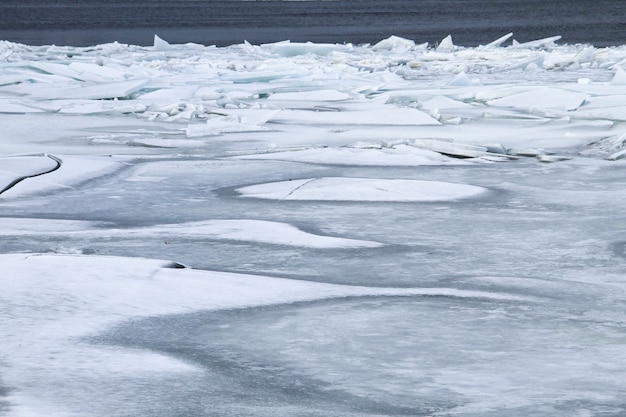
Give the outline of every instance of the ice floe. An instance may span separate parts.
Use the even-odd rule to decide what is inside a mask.
[[[0,158],[0,171],[4,178],[0,177],[6,185],[4,191],[0,194],[0,199],[21,197],[70,189],[75,185],[100,176],[114,172],[122,167],[124,159],[112,157],[104,158],[89,156],[66,156],[58,157],[51,155],[45,155],[40,157],[12,157]]]
[[[60,164],[58,160],[47,155],[40,155],[36,156],[26,156],[4,157],[0,158],[0,194],[10,189],[25,179],[47,174],[59,168]]]
[[[220,219],[136,228],[116,228],[109,225],[95,222],[60,220],[46,220],[22,218],[0,218],[0,236],[14,236],[35,235],[45,233],[49,235],[70,238],[81,236],[86,236],[99,239],[106,238],[140,238],[159,237],[166,241],[172,242],[181,238],[220,240],[265,243],[270,244],[323,249],[338,248],[367,248],[382,247],[382,243],[337,237],[325,236],[306,232],[292,225],[284,223],[258,220],[242,219]]]
[[[253,185],[236,189],[242,196],[256,198],[283,200],[311,200],[334,201],[388,201],[411,202],[429,202],[453,200],[477,196],[486,192],[486,188],[470,185],[431,181],[392,179],[381,179],[328,177],[330,178],[319,178],[303,179],[264,184]]]

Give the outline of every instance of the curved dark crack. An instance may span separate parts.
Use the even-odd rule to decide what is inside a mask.
[[[292,195],[298,190],[304,187],[312,182],[317,180],[319,178],[313,178],[309,180],[298,186],[292,190],[286,195],[280,200],[282,200],[286,199]]]
[[[40,176],[48,174],[57,170],[61,167],[62,163],[61,159],[55,156],[48,154],[43,155],[48,158],[53,160],[57,164],[52,169],[42,172],[36,174],[19,177],[15,179],[7,185],[4,189],[0,190],[0,195],[5,192],[11,189],[18,184],[26,179]]]

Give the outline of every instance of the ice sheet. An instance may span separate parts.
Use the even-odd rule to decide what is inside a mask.
[[[203,415],[219,406],[215,414],[260,416],[398,414],[481,416],[624,415],[623,286],[625,236],[623,178],[626,143],[624,67],[626,48],[559,44],[559,36],[509,45],[510,33],[478,48],[456,46],[451,35],[434,46],[393,36],[372,46],[282,42],[264,45],[240,44],[222,48],[192,44],[174,45],[156,36],[151,48],[115,43],[87,47],[29,46],[0,41],[0,164],[3,184],[55,167],[43,154],[61,160],[60,169],[22,181],[0,196],[0,315],[0,412],[12,417],[53,416]],[[169,334],[159,321],[171,316],[185,343],[201,338],[200,348],[177,343],[172,350],[136,339],[132,347],[91,343],[119,324],[132,326],[145,317],[160,337]],[[204,310],[218,326],[206,337],[185,326],[189,316]],[[43,252],[119,254],[125,257],[36,255]],[[173,269],[181,264],[144,258],[171,258],[176,261],[211,270]],[[276,311],[254,307],[276,305]],[[401,302],[395,296],[417,297]]]

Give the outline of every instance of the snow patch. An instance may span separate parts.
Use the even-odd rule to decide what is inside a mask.
[[[386,201],[409,202],[430,202],[456,200],[464,198],[475,197],[488,191],[484,188],[470,185],[431,181],[391,179],[347,178],[328,178],[314,178],[255,185],[240,188],[236,190],[245,197],[282,200],[356,201]]]

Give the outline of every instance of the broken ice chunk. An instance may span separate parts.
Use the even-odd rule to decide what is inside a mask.
[[[89,99],[93,100],[102,99],[127,98],[133,93],[138,91],[149,83],[150,79],[136,79],[131,80],[107,83],[101,83],[80,87],[58,90],[53,93],[58,99]]]
[[[379,144],[362,144],[362,146],[335,148],[314,148],[276,151],[257,154],[236,156],[237,159],[258,160],[275,160],[292,161],[330,165],[378,166],[408,166],[437,165],[459,163],[458,161],[428,150],[402,145],[384,148]]]
[[[110,66],[103,66],[90,63],[78,62],[73,62],[68,66],[79,74],[81,80],[98,82],[117,81],[125,80],[126,73]]]
[[[610,155],[608,159],[613,161],[621,159],[626,158],[626,149],[619,151],[614,153]]]
[[[321,102],[328,101],[341,101],[350,99],[351,95],[335,90],[314,90],[312,91],[304,91],[280,93],[273,94],[267,99],[270,101],[287,101],[302,102],[317,101]]]
[[[0,157],[0,194],[6,191],[25,179],[36,176],[45,174],[59,168],[59,164],[57,160],[43,155],[18,156],[14,157]]]
[[[381,41],[371,47],[372,51],[389,51],[397,49],[410,50],[416,47],[416,45],[414,41],[397,36],[392,35],[388,38]]]
[[[23,103],[16,103],[11,100],[0,100],[0,113],[20,114],[29,113],[35,113],[42,112],[43,110],[26,105]]]
[[[231,117],[231,121],[232,120],[237,120],[243,124],[252,125],[262,125],[270,120],[277,114],[282,110],[278,109],[227,109],[219,112]],[[234,119],[232,117],[236,117]]]
[[[452,36],[448,35],[443,39],[441,41],[437,47],[437,51],[442,51],[446,52],[451,51],[455,48],[455,46],[452,40]]]
[[[570,157],[559,155],[550,155],[544,154],[542,155],[538,155],[537,158],[539,161],[547,163],[564,161],[569,160],[572,158]]]
[[[346,45],[317,43],[308,42],[304,43],[292,42],[287,40],[275,43],[261,45],[265,49],[269,49],[274,53],[282,57],[292,57],[302,55],[310,54],[314,55],[325,56],[335,51],[348,49],[350,47]]]
[[[533,148],[510,148],[506,151],[508,155],[516,156],[529,157],[537,157],[537,156],[546,154],[545,150],[541,149]]]
[[[383,109],[356,111],[334,112],[323,112],[296,110],[284,110],[271,120],[277,123],[294,124],[338,125],[400,125],[409,126],[432,125],[440,125],[440,122],[423,112],[412,108],[399,108],[391,107],[387,109]]]
[[[254,124],[242,123],[239,117],[235,116],[227,116],[223,117],[218,117],[207,120],[205,124],[190,124],[186,130],[186,135],[188,138],[192,138],[208,136],[216,136],[227,133],[248,132],[255,132],[268,130],[265,127]]]
[[[570,111],[578,109],[585,101],[589,96],[583,93],[575,92],[557,88],[544,87],[537,88],[488,101],[487,104],[491,106],[509,107],[528,110],[537,109],[556,109]]]
[[[500,145],[494,145],[484,146],[433,139],[415,139],[410,145],[440,153],[444,155],[460,158],[479,158],[490,157],[514,159],[514,157],[506,153],[502,152],[504,148]]]
[[[556,36],[550,37],[524,43],[520,43],[514,40],[510,48],[519,49],[530,49],[541,48],[554,45],[554,43],[562,38],[562,36],[558,35]]]
[[[67,114],[85,115],[96,114],[119,114],[140,113],[146,111],[146,105],[135,100],[48,100],[50,101],[32,102],[31,105],[36,108],[34,111],[40,111],[55,112]]]
[[[621,67],[617,67],[616,73],[615,74],[611,82],[611,84],[616,85],[626,85],[626,71],[624,71]]]
[[[172,46],[166,41],[161,38],[156,34],[155,33],[154,38],[153,47],[155,51],[164,51],[172,49]]]
[[[228,81],[241,84],[261,82],[268,82],[276,80],[295,78],[302,78],[310,75],[310,72],[302,69],[268,69],[266,70],[232,72],[223,74],[220,78],[224,81]]]
[[[481,84],[479,82],[475,82],[470,79],[465,72],[461,72],[455,76],[455,77],[446,85],[459,87],[464,86],[468,86],[477,85]]]
[[[503,36],[484,46],[483,47],[483,48],[488,49],[496,48],[501,46],[501,44],[502,44],[510,38],[512,37],[513,33],[511,32]]]

